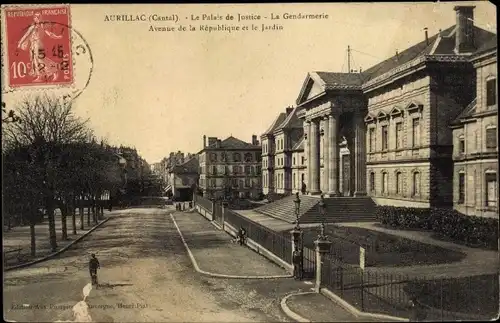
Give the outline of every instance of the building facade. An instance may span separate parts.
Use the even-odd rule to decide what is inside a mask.
[[[193,193],[199,183],[199,163],[197,155],[193,155],[190,159],[185,161],[184,163],[172,166],[168,171],[168,182],[170,187],[169,192],[173,199],[177,201],[188,201],[192,200]]]
[[[491,217],[498,217],[498,132],[497,127],[498,113],[497,74],[497,51],[496,40],[480,49],[471,59],[476,71],[476,97],[456,119],[451,128],[453,132],[453,155],[454,163],[453,198],[454,208],[464,214]]]
[[[203,141],[203,148],[199,154],[199,163],[200,171],[199,188],[206,197],[216,199],[226,197],[239,198],[259,198],[262,193],[262,184],[261,180],[262,166],[262,149],[257,139],[257,136],[252,136],[252,142],[248,143],[231,136],[223,140],[213,137],[208,137],[208,143],[205,135]]]
[[[275,181],[287,178],[287,171],[292,177],[290,188],[293,192],[300,191],[296,183],[298,175],[305,180],[305,192],[312,195],[323,193],[330,197],[343,196],[370,196],[377,204],[399,206],[426,207],[450,207],[459,201],[467,190],[473,190],[476,184],[467,186],[453,167],[463,162],[471,165],[470,159],[458,160],[455,155],[459,138],[469,141],[477,136],[481,142],[480,164],[486,169],[478,187],[479,203],[483,206],[496,204],[497,192],[493,190],[496,179],[496,167],[497,149],[492,138],[497,135],[496,124],[496,102],[491,91],[496,85],[496,62],[492,63],[491,55],[496,56],[496,49],[483,59],[484,54],[479,55],[486,44],[496,43],[496,35],[474,26],[473,6],[456,6],[456,24],[429,37],[426,29],[421,42],[362,72],[356,73],[308,72],[297,100],[296,116],[302,121],[303,132],[302,143],[296,145],[291,169],[279,168],[276,164],[282,158],[278,147],[280,140],[275,130],[278,118],[263,136],[267,147],[276,146],[275,150],[262,149],[267,162],[274,159],[274,167],[264,164],[269,176],[274,172],[276,191],[279,184]],[[475,115],[475,122],[453,129],[449,126],[471,103],[477,96],[476,111],[486,111]],[[301,153],[306,164],[300,169],[297,160]],[[266,176],[264,175],[264,191],[272,189],[270,184],[266,189]],[[476,131],[472,127],[483,127]]]

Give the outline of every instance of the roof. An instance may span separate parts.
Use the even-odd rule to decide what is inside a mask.
[[[304,143],[305,139],[303,135],[302,138],[292,147],[292,151],[301,150],[305,149],[304,148]]]
[[[273,122],[269,128],[263,133],[263,135],[272,134],[277,127],[283,123],[287,116],[285,112],[281,112],[278,116]]]
[[[490,40],[483,43],[482,46],[479,47],[475,53],[474,56],[490,51],[496,51],[497,47],[497,36],[495,33],[494,35]]]
[[[260,149],[262,148],[258,145],[254,145],[250,144],[232,136],[229,136],[229,137],[220,142],[220,147],[216,148],[216,144],[213,144],[206,148],[215,149],[213,148],[220,149]]]
[[[455,47],[455,39],[456,25],[454,25],[430,37],[428,41],[424,40],[393,56],[362,72],[363,76],[364,82],[371,80],[400,66],[425,55],[457,55],[454,51]],[[489,32],[474,25],[474,37],[477,49],[474,53],[476,53],[487,45],[490,46],[494,39],[496,44],[496,34]]]
[[[476,98],[466,107],[462,111],[455,119],[452,123],[452,125],[457,124],[459,124],[461,121],[462,120],[470,117],[475,113],[476,109],[476,105],[477,101]]]
[[[273,132],[283,129],[291,129],[298,128],[302,129],[303,125],[302,121],[298,118],[297,113],[299,110],[298,106],[297,108],[296,106],[286,117],[283,122],[276,127],[275,128]]]
[[[323,72],[319,71],[315,72],[321,79],[324,83],[325,90],[336,89],[340,86],[355,86],[353,87],[361,86],[363,82],[362,74],[358,73],[349,73],[327,72]]]
[[[173,166],[170,170],[170,172],[173,172],[177,174],[188,173],[198,173],[199,171],[199,162],[197,158],[193,157],[188,160],[182,164]]]

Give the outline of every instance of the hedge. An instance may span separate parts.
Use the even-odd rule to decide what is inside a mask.
[[[484,247],[497,250],[498,246],[498,219],[468,216],[452,209],[436,208],[418,208],[385,206],[377,206],[375,212],[377,218],[381,223],[395,228],[431,230],[444,237],[476,247]]]

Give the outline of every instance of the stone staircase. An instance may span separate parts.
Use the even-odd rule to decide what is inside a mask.
[[[336,197],[334,198],[325,198],[325,202],[327,210],[326,219],[325,223],[354,222],[375,222],[376,218],[374,214],[374,209],[376,205],[370,197]],[[288,196],[279,200],[254,209],[258,213],[282,220],[289,223],[294,223],[296,219],[295,212],[295,204],[294,202],[295,196]],[[301,200],[299,217],[301,223],[321,223],[321,216],[318,205],[320,200],[318,196],[313,196],[299,195]]]

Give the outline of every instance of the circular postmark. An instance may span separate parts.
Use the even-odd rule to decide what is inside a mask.
[[[94,63],[91,47],[81,33],[71,26],[69,6],[56,7],[47,7],[7,8],[3,10],[4,16],[3,52],[2,59],[3,95],[11,95],[23,94],[33,91],[55,92],[66,99],[73,100],[80,96],[88,86],[91,81]]]

